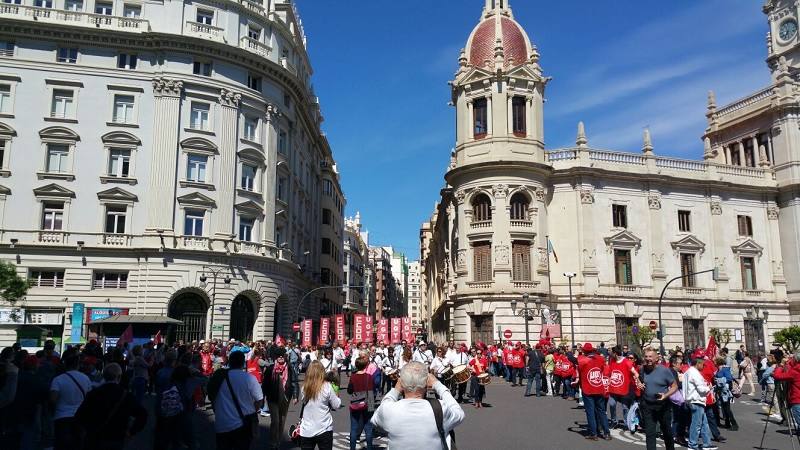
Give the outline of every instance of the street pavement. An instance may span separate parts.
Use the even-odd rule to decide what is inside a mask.
[[[552,397],[524,397],[524,387],[512,387],[500,378],[494,378],[486,390],[485,409],[476,409],[470,404],[462,404],[466,419],[456,430],[457,445],[460,450],[482,449],[496,449],[500,445],[506,448],[533,449],[557,449],[561,450],[605,448],[610,449],[645,449],[645,436],[640,433],[632,434],[626,431],[612,430],[612,441],[589,441],[584,438],[586,424],[585,411],[574,402]],[[720,430],[728,442],[717,444],[721,450],[739,450],[759,448],[766,418],[758,401],[758,395],[753,397],[745,395],[733,405],[734,414],[739,424],[739,431]],[[344,388],[340,393],[343,400],[343,407],[334,413],[334,449],[349,449],[349,418],[347,394]],[[793,446],[785,426],[778,426],[773,418],[767,427],[763,448],[779,450],[800,449],[800,441],[796,437]],[[198,411],[195,418],[195,428],[200,450],[214,450],[213,413],[210,408]],[[144,432],[134,437],[127,447],[131,450],[152,448],[152,420]],[[268,448],[270,418],[261,417],[260,422],[261,433],[259,442],[252,448],[259,449]],[[286,426],[298,420],[300,404],[291,406]],[[387,438],[379,438],[373,441],[376,449],[386,448]],[[285,441],[281,449],[297,448]],[[357,448],[364,449],[363,434]],[[342,374],[342,382],[346,387],[346,376]],[[660,440],[658,448],[665,448]]]

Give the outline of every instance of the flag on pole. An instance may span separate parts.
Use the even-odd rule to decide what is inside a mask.
[[[117,346],[119,347],[123,347],[127,343],[132,343],[133,341],[133,336],[132,325],[129,325],[122,334],[117,342]]]
[[[714,336],[710,336],[707,347],[706,348],[704,353],[707,358],[712,359],[716,357],[718,351],[718,347],[715,340]]]
[[[551,240],[548,237],[547,242],[547,247],[548,255],[552,253],[553,256],[556,263],[559,263],[558,258],[555,250]]]
[[[153,341],[155,345],[159,345],[162,343],[162,339],[161,330],[158,330],[153,340]]]

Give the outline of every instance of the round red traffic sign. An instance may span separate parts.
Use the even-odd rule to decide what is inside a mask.
[[[509,339],[512,337],[512,331],[509,329],[505,329],[503,333],[504,338]]]
[[[295,322],[292,326],[293,331],[300,331],[301,328],[300,323]]]
[[[649,328],[652,330],[656,330],[658,326],[656,321],[652,320],[649,323]]]

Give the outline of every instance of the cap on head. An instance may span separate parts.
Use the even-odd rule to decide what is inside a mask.
[[[592,344],[587,342],[583,345],[582,350],[585,353],[591,353],[595,351],[594,346],[593,348]]]

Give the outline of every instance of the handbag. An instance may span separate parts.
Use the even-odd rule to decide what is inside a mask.
[[[245,416],[242,411],[241,407],[236,396],[229,378],[230,368],[225,373],[225,379],[230,392],[232,400],[239,416],[243,423],[243,427],[247,427],[247,430],[253,438],[257,440],[259,435],[258,416],[256,412]]]
[[[304,410],[305,407],[309,400],[305,400],[302,405],[299,418],[297,423],[290,426],[288,432],[290,441],[297,444],[300,440],[300,431]]]
[[[731,387],[731,392],[734,398],[740,398],[742,395],[742,387],[740,383],[736,380],[734,380]]]
[[[674,404],[677,406],[683,406],[685,402],[685,399],[683,394],[682,389],[677,389],[674,393],[669,396],[669,400]]]

